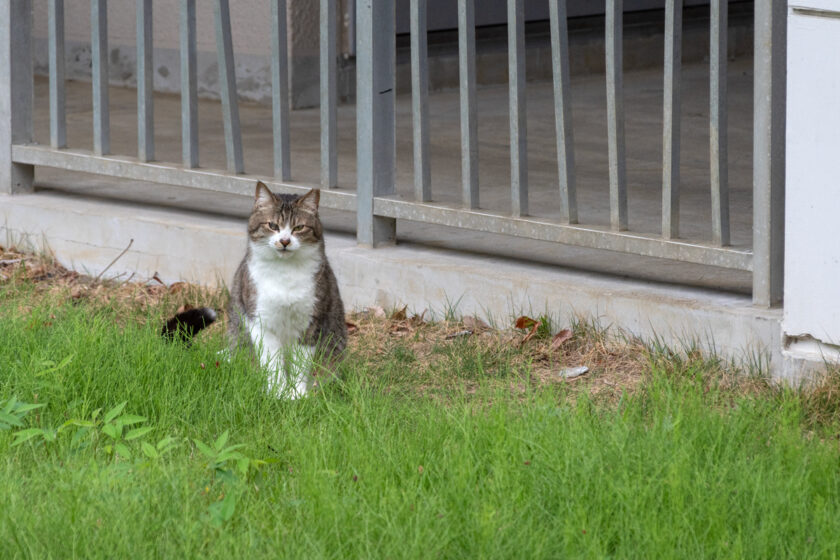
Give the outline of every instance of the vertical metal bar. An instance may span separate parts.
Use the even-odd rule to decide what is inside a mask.
[[[411,65],[412,99],[413,147],[414,182],[414,192],[416,200],[426,202],[431,200],[430,162],[429,158],[428,73],[427,38],[427,0],[411,0],[410,7]]]
[[[395,144],[395,77],[396,69],[395,14],[394,1],[360,1],[356,3],[357,13],[357,186],[357,240],[360,245],[373,246],[394,241],[396,237],[396,219],[375,216],[373,209],[374,197],[393,194],[395,190],[394,182],[396,157]]]
[[[571,101],[566,0],[549,0],[553,77],[555,122],[561,211],[561,219],[568,223],[578,223],[576,192],[574,148],[572,112]]]
[[[0,193],[7,194],[32,192],[34,173],[34,166],[14,163],[12,159],[12,145],[32,142],[33,71],[32,66],[31,32],[32,28],[32,0],[7,0],[0,3]]]
[[[137,0],[136,42],[137,46],[137,94],[138,128],[138,158],[141,162],[154,160],[154,123],[153,100],[153,65],[152,0]]]
[[[66,114],[65,89],[64,6],[64,0],[48,0],[49,68],[50,139],[52,148],[61,148],[66,147]]]
[[[513,216],[523,216],[528,214],[527,139],[526,96],[525,90],[526,76],[524,30],[524,0],[507,0],[508,32],[509,108],[511,164],[511,207]]]
[[[224,125],[226,153],[228,170],[234,173],[244,173],[244,167],[238,106],[238,98],[235,77],[235,68],[230,20],[229,0],[217,0],[214,12],[217,52],[219,67],[220,89],[222,99],[223,121]]]
[[[337,0],[320,0],[320,103],[321,137],[321,188],[335,188],[337,184],[337,132],[336,128],[337,106],[337,25]]]
[[[199,165],[198,128],[197,77],[196,48],[196,11],[195,0],[180,0],[180,59],[181,81],[181,137],[183,166],[193,169]]]
[[[664,93],[663,114],[663,175],[662,198],[662,236],[666,239],[679,237],[680,164],[680,160],[681,54],[683,0],[667,0],[665,11]]]
[[[754,140],[753,201],[754,207],[753,230],[753,301],[756,306],[770,307],[781,303],[783,294],[785,179],[786,74],[787,0],[764,0],[755,4],[754,95]]]
[[[91,43],[93,102],[93,146],[95,154],[102,155],[110,153],[110,138],[108,78],[108,46],[107,23],[107,0],[91,0],[91,30],[92,36]]]
[[[466,208],[479,208],[479,191],[476,92],[475,19],[475,0],[458,0],[459,79],[460,101],[462,200]]]
[[[288,55],[287,36],[287,21],[286,0],[272,0],[271,4],[272,16],[272,52],[271,56],[273,125],[274,171],[276,177],[284,181],[291,180],[289,117]]]
[[[727,60],[728,0],[711,0],[710,69],[710,164],[713,242],[722,246],[730,245],[728,162],[727,73]]]
[[[623,0],[607,0],[606,7],[606,68],[608,124],[608,143],[610,190],[610,213],[612,230],[626,230],[628,226],[624,120],[623,97],[623,53],[622,46],[623,30]]]

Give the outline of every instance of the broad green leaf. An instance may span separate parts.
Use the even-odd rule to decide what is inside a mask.
[[[44,434],[44,430],[37,428],[30,428],[23,430],[19,431],[14,434],[15,440],[12,445],[13,446],[18,445],[35,437],[40,435],[43,436]]]
[[[95,426],[94,422],[86,420],[74,419],[69,419],[60,427],[63,428],[70,426],[74,426],[91,428]]]
[[[71,440],[71,447],[76,447],[83,437],[90,432],[90,428],[85,426],[80,426],[74,434]]]
[[[3,412],[10,412],[13,408],[16,402],[16,397],[10,397],[6,402],[6,403],[3,408]]]
[[[219,463],[223,463],[229,460],[238,460],[244,457],[240,452],[235,451],[225,450],[216,457],[216,461]]]
[[[159,441],[156,446],[158,450],[163,450],[164,448],[168,449],[176,445],[176,439],[171,436],[167,436]]]
[[[212,459],[216,457],[216,452],[211,448],[202,442],[196,439],[193,439],[194,443],[203,454],[208,457]]]
[[[220,480],[232,484],[239,482],[233,471],[226,469],[216,469],[216,473]]]
[[[127,432],[124,439],[127,440],[132,440],[141,437],[146,434],[153,430],[154,428],[150,426],[145,426],[147,427],[142,427],[131,430]]]
[[[227,441],[229,436],[229,431],[225,430],[217,439],[214,444],[215,450],[220,451]]]
[[[21,415],[35,409],[41,408],[47,405],[44,403],[26,403],[18,402],[14,409],[14,413]]]
[[[47,368],[35,374],[36,377],[38,377],[51,373],[55,372],[67,366],[72,360],[74,356],[71,354],[63,359],[61,362],[56,365],[54,361],[46,361],[41,364]]]
[[[141,448],[144,454],[150,458],[155,459],[159,458],[159,454],[152,445],[147,442],[141,442]]]
[[[23,426],[23,424],[18,416],[8,413],[4,411],[0,411],[0,423],[4,423],[13,426]],[[3,429],[9,429],[8,427]]]
[[[113,424],[107,424],[102,428],[102,432],[110,437],[115,440],[119,439],[121,431],[121,429],[119,429]]]
[[[246,457],[241,457],[243,458],[238,459],[237,464],[239,470],[242,475],[247,475],[248,470],[250,465],[250,459]]]
[[[132,457],[131,453],[127,446],[121,443],[116,443],[114,447],[117,454],[124,458],[129,459]]]
[[[116,424],[120,424],[124,426],[144,422],[148,419],[142,416],[129,414],[124,414],[118,418],[113,422]]]
[[[227,493],[222,502],[222,506],[220,512],[222,517],[225,522],[231,519],[235,511],[236,499],[235,495],[232,493]]]
[[[123,402],[117,405],[113,408],[107,412],[103,420],[104,423],[109,423],[119,415],[127,404],[127,401],[123,401]]]

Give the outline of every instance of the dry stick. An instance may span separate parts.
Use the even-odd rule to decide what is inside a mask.
[[[106,268],[97,275],[94,280],[94,283],[98,282],[103,275],[130,249],[134,241],[132,237],[127,247],[114,259],[106,266]]]

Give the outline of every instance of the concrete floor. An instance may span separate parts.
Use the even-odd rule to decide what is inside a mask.
[[[535,262],[661,282],[686,284],[748,294],[751,280],[748,273],[420,224],[398,223],[398,236],[401,243],[437,246],[506,258],[511,262]],[[661,215],[662,71],[638,71],[625,74],[625,95],[629,221],[632,232],[659,233]],[[708,66],[688,65],[683,68],[681,225],[684,238],[701,241],[711,240],[708,146]],[[574,77],[572,87],[579,212],[581,224],[606,225],[609,221],[605,93],[604,76]],[[73,192],[81,195],[132,200],[239,217],[247,215],[251,204],[248,198],[159,185],[145,186],[141,195],[131,182],[40,168],[35,172],[38,188]],[[751,245],[752,68],[749,60],[731,62],[729,76],[729,135],[732,241],[737,248]],[[508,211],[510,177],[506,86],[487,86],[478,90],[479,140],[479,170],[482,208]],[[551,84],[528,83],[528,159],[532,214],[544,219],[558,216],[556,159]],[[430,94],[432,185],[435,201],[457,202],[460,188],[459,112],[457,90]],[[293,183],[316,186],[320,170],[318,110],[295,111],[291,114]],[[272,175],[271,107],[243,103],[240,107],[246,170],[250,175]],[[112,153],[130,155],[136,154],[136,98],[133,89],[110,88]],[[158,94],[155,107],[156,152],[160,161],[180,161],[180,97]],[[92,124],[90,84],[67,82],[67,139],[70,148],[90,149]],[[201,167],[225,168],[223,130],[219,102],[200,101]],[[412,189],[412,153],[410,96],[397,97],[397,196],[410,198]],[[338,110],[339,189],[355,189],[355,107],[345,105]],[[35,134],[37,142],[49,143],[47,81],[36,81]],[[348,213],[323,212],[328,228],[352,232],[356,218]]]

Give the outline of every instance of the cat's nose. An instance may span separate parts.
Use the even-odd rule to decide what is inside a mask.
[[[280,239],[280,243],[282,244],[284,248],[288,246],[290,243],[290,238],[287,238],[285,237]]]

